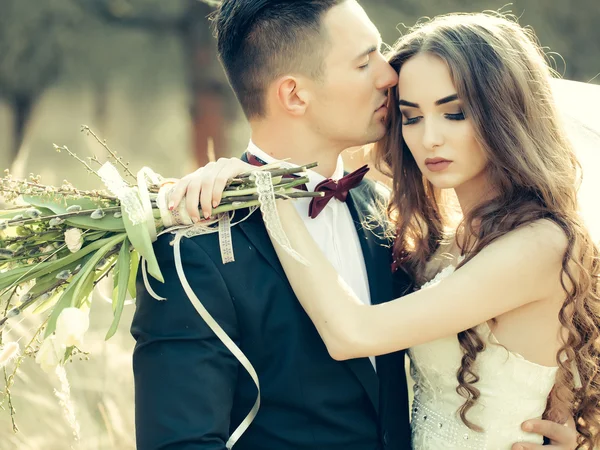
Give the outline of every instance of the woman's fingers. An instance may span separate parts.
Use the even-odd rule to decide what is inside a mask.
[[[212,162],[190,174],[182,178],[176,185],[169,197],[169,209],[177,208],[185,196],[186,209],[192,221],[196,222],[200,220],[200,215],[199,208],[204,218],[209,218],[212,213],[212,208],[216,207],[221,201],[223,193],[227,185],[228,180],[256,168],[236,158],[221,158],[216,162]]]

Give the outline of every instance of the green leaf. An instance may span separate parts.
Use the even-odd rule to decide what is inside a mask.
[[[105,231],[90,231],[92,232],[85,233],[83,237],[85,241],[94,241],[101,238],[106,236],[107,232]]]
[[[119,234],[112,238],[100,249],[94,253],[94,254],[81,270],[82,275],[73,295],[76,302],[79,302],[80,295],[82,294],[82,289],[88,276],[94,272],[96,266],[105,255],[115,246],[127,239],[127,237],[123,234]]]
[[[95,286],[94,284],[95,274],[95,270],[92,270],[84,280],[83,277],[80,281],[80,289],[76,297],[74,292],[74,306],[80,309],[86,301],[93,290]]]
[[[68,207],[74,205],[79,205],[85,210],[94,210],[100,208],[105,208],[108,206],[100,201],[94,200],[88,197],[84,197],[69,199],[58,198],[52,199],[45,196],[27,196],[23,196],[24,201],[39,208],[45,208],[51,212],[47,214],[43,211],[43,215],[65,214]],[[68,218],[64,221],[69,225],[84,229],[100,230],[107,231],[121,232],[125,231],[125,227],[122,218],[115,218],[112,212],[100,219],[92,219],[88,216],[76,216]],[[110,206],[118,206],[116,203]]]
[[[165,282],[158,264],[148,230],[145,223],[134,224],[126,213],[123,216],[123,220],[127,233],[127,235],[133,246],[143,258],[147,261],[148,267],[148,271],[153,277],[161,282]]]
[[[131,257],[128,239],[125,239],[119,253],[117,265],[119,268],[118,274],[117,291],[116,297],[113,297],[113,309],[114,317],[110,328],[105,338],[107,340],[114,335],[117,329],[122,313],[125,301],[130,274],[130,269]]]
[[[74,288],[74,284],[70,283],[60,296],[53,309],[48,322],[46,329],[44,333],[44,338],[48,337],[55,331],[57,318],[62,310],[66,308],[71,306],[72,302],[73,292]]]
[[[43,244],[56,239],[59,238],[63,239],[64,233],[60,231],[55,231],[57,232],[49,232],[45,233],[41,236],[38,237],[34,237],[32,241],[33,244]]]
[[[40,294],[58,282],[56,277],[60,272],[64,270],[68,270],[72,271],[76,268],[79,263],[83,264],[83,260],[88,257],[84,257],[81,261],[76,261],[60,269],[50,273],[42,276],[35,279],[35,284],[28,292],[29,294],[36,295]]]
[[[20,277],[36,268],[34,267],[25,266],[27,267],[18,267],[2,273],[0,279],[0,292],[11,286],[18,281]],[[38,269],[41,270],[41,268]]]
[[[66,213],[67,208],[73,205],[79,205],[85,210],[94,210],[99,208],[106,207],[106,204],[101,201],[93,199],[89,197],[66,198],[59,196],[52,198],[47,195],[24,195],[22,197],[25,202],[33,206],[47,208],[51,210],[56,214],[62,214]],[[118,206],[116,203],[112,206]]]
[[[75,348],[74,346],[71,346],[66,348],[64,356],[63,361],[67,361],[70,359]]]
[[[52,295],[47,299],[38,304],[33,311],[33,314],[37,314],[45,312],[47,310],[51,307],[55,305],[60,297],[61,297],[61,292],[57,292],[53,295]]]
[[[122,218],[115,218],[110,212],[106,216],[100,219],[93,219],[88,216],[78,216],[65,219],[65,222],[69,225],[84,229],[120,232],[126,231]]]
[[[94,273],[95,267],[98,263],[114,246],[119,244],[126,239],[126,235],[122,233],[109,238],[96,241],[87,247],[102,244],[77,274],[73,278],[63,293],[63,294],[51,313],[45,333],[44,338],[53,333],[56,327],[56,322],[58,317],[64,308],[76,305],[86,299],[78,297],[86,292],[83,290],[88,288],[87,283],[88,276]]]
[[[33,266],[19,267],[3,273],[0,279],[0,291],[6,288],[17,282],[21,284],[55,271],[62,269],[67,265],[79,260],[86,255],[96,251],[104,245],[117,237],[124,239],[126,235],[122,233],[113,236],[95,241],[83,247],[78,251],[55,261],[49,261],[37,264]]]
[[[129,278],[128,291],[132,299],[136,299],[136,279],[140,261],[140,257],[137,251],[131,251],[131,256],[130,273]]]
[[[0,219],[11,220],[14,216],[19,215],[23,215],[30,207],[28,206],[22,209],[6,210],[0,210]],[[41,206],[36,208],[41,212],[42,216],[55,215],[55,213],[50,209]],[[31,218],[26,217],[22,220],[27,220]],[[34,206],[36,205],[31,205]]]

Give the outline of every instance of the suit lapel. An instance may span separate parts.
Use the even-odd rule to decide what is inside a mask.
[[[357,231],[367,271],[371,301],[373,305],[379,304],[393,298],[391,263],[391,243],[384,239],[384,230],[377,220],[382,215],[378,212],[372,195],[365,195],[366,185],[363,183],[356,188],[350,191],[347,202],[351,214]]]
[[[241,229],[248,239],[271,266],[286,283],[288,282],[284,270],[280,263],[267,232],[260,211],[256,210],[248,219],[235,225]]]
[[[349,192],[347,203],[354,222],[361,247],[367,273],[371,303],[375,305],[390,300],[393,294],[392,289],[391,269],[390,265],[391,259],[391,252],[388,242],[384,240],[382,227],[375,219],[381,216],[377,209],[373,194],[368,191],[368,185],[364,182]],[[353,371],[365,388],[370,397],[377,412],[379,413],[380,380],[367,357],[353,360],[347,361]],[[378,368],[384,369],[383,359],[376,357],[376,363]]]
[[[237,225],[243,232],[257,250],[265,259],[287,284],[287,278],[274,249],[265,227],[260,210],[256,210],[250,217]],[[244,152],[240,158],[243,162],[248,162],[247,152]],[[248,210],[241,210],[240,213],[247,213]]]
[[[364,229],[363,222],[369,214],[374,214],[372,195],[367,198],[359,192],[366,186],[364,182],[350,192],[347,202],[357,231],[367,270],[371,300],[373,304],[389,299],[388,294],[391,290],[391,281],[380,275],[388,275],[390,271],[389,258],[389,250],[383,246],[383,241],[378,237],[380,230],[378,226],[371,230]],[[273,268],[284,281],[289,283],[268,235],[260,211],[255,211],[248,219],[238,224],[240,228],[257,250]],[[368,358],[359,358],[346,361],[347,365],[363,386],[377,413],[379,412],[379,381],[376,373]],[[247,162],[244,154],[241,158]]]

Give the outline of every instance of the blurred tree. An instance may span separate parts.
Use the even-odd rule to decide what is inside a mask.
[[[242,117],[216,57],[216,46],[210,30],[208,17],[219,1],[210,0],[49,0],[34,3],[21,0],[0,0],[0,97],[10,105],[14,118],[13,143],[10,150],[12,160],[21,146],[29,118],[41,94],[66,72],[74,83],[86,83],[86,90],[94,93],[96,123],[102,135],[108,112],[109,84],[121,74],[120,63],[131,57],[129,51],[114,34],[114,27],[121,27],[157,39],[177,37],[185,54],[185,69],[189,92],[189,103],[193,137],[193,153],[197,164],[207,163],[207,138],[213,137],[217,157],[231,152],[225,130]],[[505,0],[406,0],[401,2],[388,0],[361,0],[362,4],[381,31],[385,42],[393,43],[405,29],[401,24],[412,25],[420,18],[454,11],[511,10],[520,18],[520,24],[532,26],[543,44],[564,57],[566,64],[558,57],[554,57],[556,69],[567,78],[583,81],[593,80],[600,72],[600,29],[597,25],[600,13],[596,0],[580,0],[575,8],[566,2],[549,2],[545,0],[513,0],[512,4],[503,7]],[[138,59],[152,67],[153,55],[149,53]],[[148,91],[141,89],[146,97]]]
[[[40,96],[58,77],[64,62],[64,57],[75,40],[76,30],[84,18],[82,12],[74,0],[49,0],[33,4],[19,0],[2,0],[0,19],[0,96],[7,101],[12,110],[14,119],[13,144],[11,150],[11,159],[15,158],[23,140],[30,115]]]
[[[575,3],[563,2],[550,2],[546,0],[456,0],[407,0],[401,1],[379,0],[363,0],[361,3],[381,32],[385,42],[392,45],[406,29],[416,23],[419,19],[452,12],[479,12],[487,10],[510,12],[518,17],[521,25],[533,28],[541,43],[554,61],[555,69],[566,78],[581,81],[590,81],[600,74],[600,8],[597,0],[580,0]],[[596,78],[595,82],[600,84],[600,79]]]
[[[208,16],[213,12],[216,1],[181,0],[168,2],[160,0],[90,0],[84,3],[88,11],[105,21],[126,27],[139,28],[148,32],[170,32],[179,35],[186,53],[188,83],[191,93],[190,110],[193,127],[193,151],[197,165],[205,165],[208,161],[207,151],[209,138],[213,140],[216,158],[227,154],[226,128],[226,118],[233,115],[232,108],[227,107],[232,101],[232,96],[216,56],[216,50],[210,29]]]

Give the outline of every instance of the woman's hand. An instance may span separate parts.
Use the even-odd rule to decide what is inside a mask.
[[[170,210],[176,209],[185,196],[186,209],[194,224],[200,220],[198,206],[200,205],[204,218],[210,218],[212,209],[219,205],[224,190],[228,180],[242,174],[257,168],[236,158],[220,158],[215,162],[210,162],[205,166],[187,175],[177,182],[169,197],[169,202],[168,206]]]

